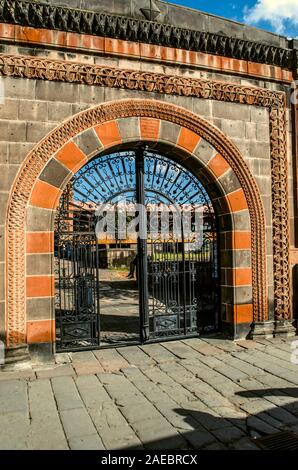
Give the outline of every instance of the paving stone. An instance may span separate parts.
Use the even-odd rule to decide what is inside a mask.
[[[231,445],[230,446],[231,449],[238,450],[250,450],[254,451],[259,450],[261,449],[255,444],[254,444],[253,440],[252,440],[248,438],[244,438],[235,442]]]
[[[146,345],[141,347],[142,350],[155,361],[158,363],[171,362],[176,361],[177,357],[172,353],[160,344],[149,344],[151,345]]]
[[[162,345],[179,359],[194,359],[198,358],[199,355],[197,351],[196,351],[191,347],[184,343],[180,341],[173,341],[165,343]]]
[[[267,410],[267,413],[277,420],[286,425],[297,424],[297,417],[280,407],[277,407]]]
[[[69,439],[69,446],[71,450],[105,450],[105,448],[98,434],[95,434],[91,435],[78,437],[74,437]]]
[[[100,350],[94,351],[94,354],[106,372],[113,372],[118,371],[129,366],[129,363],[119,354],[117,350],[113,349],[108,349],[104,350]]]
[[[101,384],[96,376],[81,376],[76,378],[76,384],[79,391],[81,397],[84,403],[87,408],[100,408],[103,403],[112,401],[110,397],[106,391],[103,385]]]
[[[73,366],[78,376],[79,375],[91,375],[99,373],[104,371],[102,366],[95,356],[92,351],[84,351],[80,352],[70,353],[71,358]]]
[[[204,450],[229,450],[227,446],[221,443],[214,441],[214,442],[208,445],[203,447]]]
[[[121,412],[124,416],[128,423],[133,426],[136,422],[142,421],[149,421],[153,419],[162,419],[163,417],[155,407],[148,402],[147,403],[137,404],[135,406],[131,406],[130,400],[126,405],[122,406],[119,408]],[[119,406],[119,401],[115,403]]]
[[[0,449],[47,449],[100,450],[104,448],[116,450],[149,449],[200,449],[217,450],[226,449],[255,450],[256,446],[249,435],[269,434],[282,429],[291,429],[298,433],[298,402],[297,369],[287,359],[291,351],[290,342],[279,340],[258,342],[253,348],[216,338],[197,338],[169,343],[78,353],[56,356],[56,366],[46,367],[35,367],[38,379],[33,370],[26,376],[24,370],[8,371],[13,380],[1,379],[5,375],[0,372]],[[68,375],[70,369],[73,376]]]
[[[143,444],[145,448],[150,449],[158,450],[159,449],[169,450],[170,449],[182,449],[186,447],[186,443],[185,441],[174,428],[163,419],[156,419],[149,422],[142,422],[137,423],[133,426],[139,438]]]
[[[232,427],[225,427],[222,429],[214,430],[213,433],[217,438],[220,442],[227,443],[239,439],[245,435],[240,429],[234,426],[230,426]]]
[[[216,357],[212,356],[204,356],[203,354],[201,358],[200,356],[200,362],[212,369],[216,368],[217,367],[221,367],[222,363],[223,364],[221,360]],[[223,351],[222,354],[225,354]],[[220,355],[219,357],[221,357]]]
[[[247,415],[248,414],[243,411],[235,408],[231,406],[230,407],[222,406],[224,407],[213,408],[213,411],[219,415],[219,416],[223,417],[228,420],[233,421],[242,421],[246,419]]]
[[[254,349],[260,349],[263,347],[260,344],[253,340],[240,340],[236,341],[236,344],[242,348],[249,350]]]
[[[52,379],[52,385],[55,397],[58,407],[59,411],[75,409],[84,407],[83,403],[73,380],[71,377],[57,377]]]
[[[286,388],[290,386],[289,382],[283,379],[264,372],[262,375],[258,376],[258,382],[262,383],[264,387],[265,386],[268,386],[272,388]],[[243,387],[244,382],[242,382]]]
[[[130,347],[125,347],[117,350],[119,353],[129,364],[137,366],[152,365],[156,364],[154,363],[156,362],[143,351],[139,347],[135,346],[128,346]]]
[[[35,372],[38,378],[52,378],[57,377],[74,376],[75,372],[71,364],[61,364],[63,365],[58,365],[55,367],[49,368],[35,369]]]
[[[57,353],[59,354],[55,354],[55,360],[56,364],[66,364],[71,362],[71,359],[69,354],[67,353]]]
[[[261,398],[252,398],[252,399],[242,405],[240,407],[248,413],[252,415],[266,411],[271,410],[277,407],[266,400]]]
[[[12,412],[3,414],[1,410],[0,442],[0,450],[25,450],[29,449],[28,435],[30,423],[29,418],[27,411],[23,411],[11,413]]]
[[[224,351],[228,352],[241,350],[241,347],[237,345],[237,343],[233,341],[229,340],[225,340],[221,338],[204,338],[203,340],[208,344],[209,344]]]
[[[135,403],[138,402],[143,402],[144,398],[137,388],[122,375],[110,374],[98,374],[98,376],[102,382],[109,395],[114,399],[121,400],[124,402],[130,401]]]
[[[157,403],[156,406],[169,423],[179,431],[191,431],[195,429],[198,430],[204,431],[204,428],[190,414],[189,415],[185,414],[181,414],[180,410],[174,402],[170,402],[166,403]]]
[[[221,355],[225,353],[224,351],[214,346],[208,344],[207,345],[205,341],[200,340],[196,338],[193,338],[188,340],[184,340],[183,342],[201,354],[208,356],[216,356]]]
[[[71,360],[73,364],[79,363],[88,364],[98,363],[98,362],[95,356],[92,351],[81,351],[79,352],[75,352],[69,353]]]
[[[28,404],[27,389],[27,385],[26,381],[16,380],[11,380],[7,381],[2,381],[0,384],[0,413],[14,413],[18,411],[28,413]]]
[[[88,413],[83,407],[79,409],[70,409],[61,411],[60,415],[63,427],[66,435],[68,439],[85,436],[88,436],[96,434],[96,430]]]
[[[26,370],[17,370],[13,371],[5,370],[0,370],[0,381],[8,381],[16,379],[17,380],[21,379],[30,380],[34,380],[36,377],[34,370],[30,369]]]
[[[245,373],[233,367],[226,365],[228,364],[223,364],[222,366],[218,367],[215,368],[215,370],[219,372],[223,375],[229,378],[233,381],[237,382],[241,382],[241,380],[244,380],[248,378],[248,375]]]
[[[90,415],[99,435],[107,449],[113,449],[113,450],[125,448],[136,448],[142,446],[141,442],[127,422],[113,401],[108,402],[104,402],[100,407],[92,408],[89,411]]]
[[[231,366],[236,369],[238,369],[251,378],[251,377],[255,377],[262,374],[263,370],[237,358],[233,357],[228,357],[230,358],[223,358],[223,360],[227,365]],[[240,381],[244,380],[246,379],[240,379],[242,380]]]
[[[246,393],[245,389],[246,390],[253,391],[253,393],[257,396],[262,396],[264,389],[264,384],[260,383],[260,381],[254,378],[248,378],[246,379],[241,381],[241,387],[242,391],[239,391],[240,396],[241,394],[245,395]]]
[[[274,427],[264,421],[258,417],[256,416],[251,416],[247,418],[247,429],[251,431],[251,435],[255,435],[259,430],[261,434],[257,434],[259,436],[265,433],[266,434],[271,434],[275,433],[279,431],[279,428]]]
[[[30,448],[34,450],[61,450],[68,449],[68,446],[60,420],[55,401],[50,381],[48,380],[37,380],[28,384],[28,391],[31,422],[30,420],[29,438]]]
[[[185,412],[189,413],[199,424],[209,431],[213,431],[218,429],[225,428],[230,426],[230,422],[224,418],[221,417],[217,415],[215,415],[213,411],[209,409],[208,410],[207,412],[203,411],[193,410],[189,409],[192,407],[188,407],[190,408],[183,412]]]
[[[168,404],[171,401],[168,395],[155,384],[138,369],[131,368],[129,369],[123,369],[123,372],[126,376],[136,387],[151,403],[156,404],[156,402],[160,406]]]
[[[102,372],[104,370],[102,366],[98,361],[98,363],[91,364],[85,363],[87,364],[81,363],[77,363],[73,365],[76,373],[78,375],[93,375]]]
[[[215,438],[212,434],[205,430],[206,431],[198,431],[194,431],[185,433],[184,435],[184,439],[186,439],[193,449],[200,449],[208,444],[216,445],[217,443]]]

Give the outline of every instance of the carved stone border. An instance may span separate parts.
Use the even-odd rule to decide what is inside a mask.
[[[0,76],[5,76],[49,80],[126,89],[196,97],[227,102],[233,102],[264,107],[269,110],[270,124],[272,183],[274,276],[275,316],[277,320],[291,319],[290,294],[289,246],[288,183],[286,128],[286,101],[284,93],[223,82],[201,79],[194,79],[168,75],[127,70],[116,68],[21,56],[4,55],[0,56]],[[28,192],[31,188],[36,172],[40,172],[47,160],[49,153],[53,154],[61,145],[74,135],[73,130],[80,132],[83,127],[78,127],[77,120],[84,120],[86,128],[89,121],[94,119],[94,112],[98,123],[107,118],[107,109],[102,106],[79,114],[62,125],[46,138],[31,152],[29,160],[19,173],[11,194],[8,217],[8,240],[9,246],[8,267],[8,278],[12,291],[8,292],[8,307],[15,312],[13,324],[9,325],[9,330],[13,331],[15,325],[17,331],[21,331],[14,323],[18,317],[22,323],[21,311],[17,300],[23,285],[19,280],[20,270],[24,268],[24,260],[20,258],[20,245],[24,244],[23,223]],[[264,291],[264,279],[257,279],[266,263],[258,258],[263,251],[265,241],[254,236],[252,250],[257,261],[253,276],[253,290],[254,304],[260,307],[259,311],[255,311],[255,321],[265,321],[267,306],[267,295]],[[199,117],[189,113],[191,117],[183,125],[196,132]],[[139,109],[140,116],[161,117],[154,112],[154,100],[148,109]],[[203,137],[221,147],[222,132],[217,135]],[[178,116],[166,117],[173,122],[181,123],[178,118],[181,114],[187,115],[187,111],[179,109]],[[256,221],[260,222],[262,207],[249,208],[255,213]],[[243,187],[247,186],[246,176],[237,175]],[[252,217],[252,231],[256,229],[254,217]],[[66,139],[64,126],[70,128]],[[254,189],[256,185],[253,180],[249,182]],[[119,109],[119,118],[125,111]],[[161,115],[167,111],[159,109]],[[223,155],[229,157],[225,149]],[[137,112],[133,105],[131,111]],[[232,146],[227,139],[228,148]],[[261,222],[265,225],[265,219]],[[17,342],[23,342],[21,338]],[[52,135],[56,136],[54,141]]]

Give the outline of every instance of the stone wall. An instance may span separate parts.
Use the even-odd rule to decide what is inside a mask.
[[[10,188],[19,169],[26,156],[35,144],[63,121],[78,112],[97,104],[127,98],[142,98],[163,100],[183,107],[205,118],[223,131],[238,147],[245,159],[259,187],[266,213],[268,283],[270,293],[270,312],[271,318],[273,313],[272,235],[271,172],[268,110],[247,105],[154,93],[40,80],[5,77],[1,79],[5,89],[5,102],[0,107],[0,169],[1,175],[0,206],[0,331],[4,335],[5,265],[5,217]],[[66,51],[17,46],[4,43],[2,52],[14,54],[33,55],[57,59],[63,59],[85,63],[97,63],[138,70],[145,70],[192,77],[201,77],[266,88],[289,91],[290,85],[281,85],[277,82],[261,79],[254,79],[233,74],[214,72],[191,67],[165,64],[128,58],[113,57],[106,55],[77,53]],[[291,220],[294,212],[293,204],[292,137],[290,107],[288,113],[288,152],[290,172],[289,180]],[[39,268],[29,263],[33,272],[38,272]],[[247,251],[246,255],[249,262],[251,252]],[[39,299],[35,299],[37,312]],[[42,263],[41,258],[36,263]]]

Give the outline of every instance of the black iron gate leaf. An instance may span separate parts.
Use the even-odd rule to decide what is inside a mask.
[[[117,209],[124,204],[139,204],[145,207],[145,218],[138,213],[139,219],[136,243],[137,254],[136,258],[139,296],[140,342],[155,341],[167,338],[176,338],[195,335],[218,328],[219,297],[218,292],[218,259],[216,219],[211,201],[204,187],[194,175],[177,162],[147,149],[139,148],[135,151],[125,151],[97,157],[82,168],[68,184],[61,198],[55,221],[56,323],[56,350],[65,351],[97,348],[100,344],[100,273],[103,263],[104,246],[110,246],[111,241],[117,244],[120,236],[120,217],[116,216],[114,240],[104,241],[105,233],[99,237],[96,229],[99,219],[98,208],[107,205]],[[200,228],[201,238],[199,241],[196,214],[197,207],[201,210]],[[187,225],[183,217],[177,218],[175,212],[183,213],[186,209],[190,212]],[[128,235],[124,241],[129,248],[132,242]],[[133,216],[126,218],[125,231]],[[167,211],[167,228],[163,220]],[[146,237],[140,235],[145,228]]]

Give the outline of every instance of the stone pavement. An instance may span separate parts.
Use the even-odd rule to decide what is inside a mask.
[[[257,449],[251,437],[284,429],[291,429],[298,433],[298,366],[291,362],[291,344],[296,338],[234,342],[214,337],[163,343],[57,355],[53,364],[41,365],[24,364],[18,366],[18,370],[0,371],[0,449],[178,449]]]

